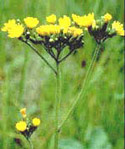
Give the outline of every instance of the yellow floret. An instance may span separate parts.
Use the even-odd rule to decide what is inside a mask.
[[[72,18],[74,22],[78,22],[80,17],[80,16],[73,14],[72,13]]]
[[[123,29],[118,31],[120,32],[118,34],[121,36],[125,36],[125,30]]]
[[[6,32],[14,26],[16,25],[16,20],[14,19],[9,20],[6,24],[5,22],[4,27],[3,26],[1,30],[5,32]]]
[[[26,108],[22,108],[20,111],[20,112],[22,115],[24,119],[26,116]]]
[[[81,27],[87,27],[87,28],[93,25],[94,22],[95,24],[94,13],[89,13],[88,15],[80,16],[74,15],[73,13],[72,17],[74,22]]]
[[[40,27],[36,28],[36,31],[39,35],[44,36],[48,36],[52,34],[59,34],[61,30],[60,26],[58,25],[41,25]]]
[[[70,28],[65,28],[63,31],[64,34],[69,34],[75,37],[80,36],[83,32],[83,30],[75,27],[68,27]]]
[[[40,119],[38,118],[33,118],[32,121],[33,126],[37,127],[38,126],[40,125]]]
[[[95,20],[94,17],[94,13],[89,14],[91,13],[89,13],[86,17],[86,14],[83,18],[83,25],[84,27],[88,27],[92,26]]]
[[[114,21],[112,24],[112,29],[114,29],[118,35],[123,36],[125,36],[124,27],[123,29],[123,24],[122,24],[118,21]]]
[[[15,126],[18,131],[22,132],[26,130],[27,126],[26,122],[25,121],[21,121],[15,124],[17,125]]]
[[[112,15],[108,13],[107,12],[104,16],[104,20],[106,23],[110,21],[112,19]]]
[[[74,14],[72,14],[73,21],[78,25],[81,27],[83,26],[84,21],[84,17],[82,16],[78,16]]]
[[[24,27],[22,25],[18,24],[16,24],[16,25],[12,27],[12,28],[8,30],[8,37],[13,38],[17,38],[21,37],[24,31]]]
[[[64,15],[63,17],[59,18],[59,21],[58,19],[60,27],[63,28],[69,27],[71,24],[71,19],[68,17]]]
[[[27,27],[31,29],[37,26],[39,22],[40,21],[36,18],[31,17],[28,17],[24,18],[24,21]]]
[[[51,15],[47,17],[46,16],[46,21],[49,23],[54,24],[56,21],[56,15],[53,14]]]

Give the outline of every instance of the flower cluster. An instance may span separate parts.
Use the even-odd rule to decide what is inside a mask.
[[[18,131],[23,135],[27,138],[25,139],[29,139],[29,138],[37,128],[40,124],[40,119],[38,118],[34,118],[31,120],[28,119],[26,113],[26,108],[24,108],[20,110],[20,112],[23,118],[21,121],[17,122],[15,128],[16,126],[17,131]]]
[[[112,18],[112,15],[108,13],[107,13],[99,19],[97,21],[94,16],[94,13],[90,13],[90,14],[82,16],[78,16],[74,14],[72,16],[74,23],[79,26],[83,28],[87,29],[91,36],[93,36],[97,43],[99,44],[103,42],[108,38],[111,38],[116,35],[124,36],[125,34],[123,26],[124,25],[119,22],[120,21],[115,21],[113,22],[111,27],[108,26],[110,20],[111,22]]]
[[[64,57],[67,57],[71,53],[77,49],[83,46],[83,30],[73,25],[71,19],[67,16],[64,15],[64,16],[58,19],[57,19],[56,15],[53,14],[47,17],[46,18],[46,24],[43,24],[38,26],[39,22],[40,21],[36,18],[30,17],[24,18],[24,21],[22,22],[19,20],[13,20],[15,19],[10,20],[6,23],[5,23],[3,29],[2,27],[2,31],[8,32],[8,36],[11,38],[17,38],[22,41],[26,43],[38,44],[43,46],[44,48],[49,54],[52,57],[59,63]],[[65,48],[68,47],[69,51],[63,58],[60,56],[64,48]]]
[[[94,37],[95,41],[99,44],[103,42],[108,38],[110,38],[116,35],[124,36],[125,35],[123,25],[118,21],[114,21],[111,26],[110,24],[110,20],[111,22],[112,18],[111,14],[107,13],[99,19],[95,19],[94,13],[90,13],[87,15],[79,16],[75,14],[72,14],[72,18],[69,17],[65,15],[63,17],[57,18],[56,15],[52,14],[52,15],[46,17],[46,23],[41,25],[39,25],[39,21],[37,18],[31,17],[25,17],[22,23],[20,20],[15,20],[13,19],[4,24],[4,26],[1,31],[8,32],[8,36],[11,38],[17,38],[22,41],[26,43],[31,42],[29,43],[42,45],[49,55],[56,60],[57,63],[61,62],[64,58],[69,56],[71,53],[80,48],[83,47],[84,42],[83,37],[83,31],[88,31],[90,35]],[[69,50],[69,52],[65,54],[63,58],[62,57],[61,53],[67,46]]]

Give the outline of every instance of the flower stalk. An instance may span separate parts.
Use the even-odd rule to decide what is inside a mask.
[[[30,149],[34,149],[32,142],[30,138],[27,139],[27,140],[29,143]]]
[[[86,88],[85,88],[92,72],[94,64],[95,64],[97,58],[101,45],[102,44],[97,44],[97,46],[95,50],[93,55],[92,60],[87,71],[86,76],[83,83],[81,90],[79,93],[71,106],[71,107],[67,113],[64,120],[62,122],[58,128],[58,131],[60,131],[63,126],[71,114],[74,110],[78,103],[82,96],[83,98],[85,95]]]
[[[59,112],[60,106],[61,94],[61,90],[60,75],[60,71],[59,64],[60,63],[56,62],[57,69],[56,82],[57,82],[56,85],[57,85],[56,88],[56,95],[55,110],[55,140],[54,149],[58,149],[59,135],[58,127],[59,123]]]

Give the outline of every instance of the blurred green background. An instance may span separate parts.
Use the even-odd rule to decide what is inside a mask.
[[[15,39],[9,39],[2,31],[0,34],[0,149],[10,149],[29,148],[25,138],[15,132],[15,123],[22,118],[18,110],[21,108],[26,107],[30,117],[39,117],[42,121],[40,126],[31,138],[35,149],[51,149],[53,145],[53,139],[52,135],[54,124],[54,115],[55,89],[55,77],[52,72],[36,54],[31,51],[29,47]],[[104,51],[101,55],[99,60],[97,61],[90,81],[88,85],[87,92],[85,98],[81,99],[77,107],[63,127],[62,131],[60,133],[60,149],[123,149],[123,133],[124,128],[123,113],[123,51],[124,45],[122,37],[115,37],[105,42],[104,47]],[[0,27],[2,27],[3,23],[12,18],[18,19],[22,19],[27,16],[31,16],[38,17],[41,23],[45,22],[45,17],[53,13],[59,17],[65,14],[70,16],[74,13],[81,15],[91,12],[95,12],[96,19],[107,12],[112,14],[114,19],[123,22],[123,8],[124,4],[123,0],[76,0],[0,0]],[[85,43],[83,49],[79,49],[77,53],[68,58],[66,61],[61,64],[61,68],[62,96],[60,114],[60,120],[62,120],[73,101],[74,97],[79,93],[79,84],[81,85],[84,79],[87,69],[92,57],[92,53],[96,46],[95,41],[85,32]],[[22,146],[15,142],[13,138],[20,138]],[[54,62],[49,56],[44,53],[47,59],[52,63]],[[85,67],[81,67],[81,63],[83,60],[87,62]]]

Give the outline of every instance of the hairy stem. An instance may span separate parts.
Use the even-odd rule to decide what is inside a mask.
[[[59,63],[57,63],[57,73],[56,78],[57,82],[56,95],[55,111],[55,140],[54,149],[58,149],[59,134],[58,127],[59,120],[59,116],[60,102],[60,95],[61,91],[59,90],[61,90],[60,83],[60,74]]]
[[[32,142],[30,139],[31,138],[27,139],[29,143],[30,147],[30,149],[34,149]]]
[[[81,98],[81,95],[83,98],[85,94],[85,90],[86,84],[88,81],[90,75],[93,69],[94,64],[97,58],[98,53],[100,48],[100,44],[99,46],[98,44],[94,52],[91,63],[90,64],[85,77],[82,87],[79,93],[71,106],[71,107],[67,113],[64,120],[62,122],[58,128],[58,131],[60,131],[60,130],[67,120],[73,111],[76,106],[78,102]]]

